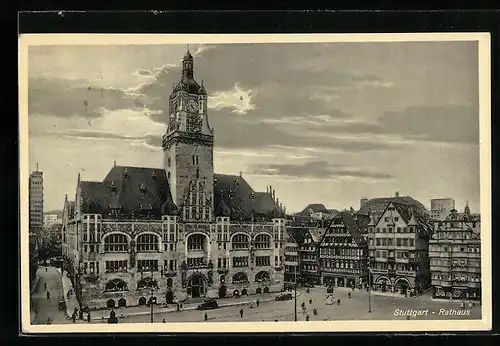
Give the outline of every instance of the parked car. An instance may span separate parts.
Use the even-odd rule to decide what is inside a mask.
[[[276,301],[284,301],[293,299],[293,298],[291,293],[282,293],[278,295],[275,298]]]
[[[66,309],[66,305],[64,300],[60,300],[58,303],[58,306],[59,310],[64,310]]]
[[[200,310],[204,310],[217,309],[218,307],[218,305],[217,301],[213,299],[208,299],[210,300],[205,300],[202,304],[198,305],[197,309]]]

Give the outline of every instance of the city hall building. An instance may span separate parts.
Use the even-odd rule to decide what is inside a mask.
[[[99,308],[147,304],[151,296],[159,303],[169,303],[178,300],[208,297],[224,297],[236,294],[256,294],[279,291],[283,288],[285,209],[276,197],[271,186],[264,192],[255,192],[241,175],[214,174],[213,155],[214,134],[207,117],[207,90],[194,79],[193,58],[188,50],[182,61],[182,77],[170,95],[168,128],[163,137],[164,168],[149,168],[114,165],[102,181],[83,181],[79,174],[74,201],[66,201],[63,216],[63,249],[66,265],[82,307]]]

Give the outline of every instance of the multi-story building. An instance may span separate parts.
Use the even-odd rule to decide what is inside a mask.
[[[394,202],[409,205],[415,207],[419,209],[425,210],[425,206],[423,204],[409,196],[400,196],[398,191],[396,192],[394,197],[382,197],[370,199],[363,198],[361,202],[361,208],[357,213],[358,217],[360,215],[369,216],[373,219],[378,220],[385,211],[387,206],[390,202]]]
[[[368,278],[367,273],[368,244],[360,226],[355,216],[349,212],[342,212],[333,218],[319,246],[319,258],[322,281],[323,284],[340,287],[353,287],[362,288],[366,283]]]
[[[44,223],[43,227],[47,229],[53,226],[54,225],[58,225],[62,224],[62,218],[60,214],[54,213],[45,213],[44,216]]]
[[[169,99],[169,121],[167,131],[163,137],[164,169],[114,165],[103,181],[84,181],[78,176],[74,211],[71,207],[63,227],[64,250],[81,304],[91,308],[146,304],[148,297],[154,295],[158,302],[172,302],[175,296],[179,300],[202,297],[223,297],[235,294],[255,294],[277,291],[283,289],[283,273],[285,221],[285,211],[272,188],[265,192],[255,192],[241,175],[214,174],[213,157],[214,133],[207,116],[207,90],[194,79],[193,58],[188,51],[183,59],[181,80],[174,88]]]
[[[429,243],[430,268],[432,277],[433,295],[436,298],[469,299],[479,299],[481,296],[481,252],[480,229],[480,218],[476,215],[471,215],[467,205],[464,214],[459,214],[454,208],[444,221],[434,221],[434,233]]]
[[[299,260],[300,246],[303,242],[304,235],[309,229],[302,227],[287,227],[287,230],[285,234],[284,267],[284,276],[285,288],[292,287],[298,281],[298,277],[300,274]]]
[[[399,292],[406,295],[421,292],[430,286],[429,260],[428,253],[428,242],[433,228],[426,210],[413,205],[390,201],[386,206],[385,210],[378,219],[373,217],[368,227],[369,243],[369,264],[372,277],[372,287],[377,290]]]
[[[430,215],[432,220],[441,221],[445,220],[455,208],[455,200],[451,198],[442,198],[438,199],[431,199],[431,206]]]
[[[43,209],[44,205],[43,184],[43,172],[38,170],[38,163],[37,165],[37,169],[30,174],[29,181],[29,226],[30,232],[35,232],[39,234],[43,227],[44,219],[44,214]]]
[[[29,253],[30,265],[29,269],[30,277],[30,283],[36,278],[36,274],[38,269],[38,256],[39,240],[38,235],[34,233],[30,233],[29,236]]]
[[[287,239],[285,251],[285,280],[288,284],[297,282],[303,284],[307,283],[316,284],[320,284],[321,280],[321,273],[319,263],[319,245],[325,233],[325,229],[320,227],[305,227],[293,226],[287,228]]]

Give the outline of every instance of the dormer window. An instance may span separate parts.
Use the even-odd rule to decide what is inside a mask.
[[[156,174],[153,170],[152,177],[152,179],[155,180],[156,178]]]
[[[146,190],[146,188],[144,184],[141,184],[140,189],[142,193],[143,191],[143,194]]]
[[[112,191],[116,191],[116,186],[114,181],[112,181],[111,185],[111,189]]]
[[[124,174],[125,179],[129,178],[128,177],[128,171],[129,170],[125,169]]]

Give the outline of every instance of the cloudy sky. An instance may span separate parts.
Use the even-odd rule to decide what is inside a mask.
[[[390,196],[399,191],[400,195],[410,195],[428,206],[431,198],[454,197],[460,210],[468,200],[473,211],[479,211],[478,55],[476,42],[400,42],[396,43],[327,43],[191,45],[190,49],[195,57],[195,79],[203,82],[209,94],[209,119],[215,130],[215,169],[217,173],[236,174],[240,172],[256,190],[265,191],[267,185],[273,185],[277,196],[290,211],[300,211],[307,203],[323,203],[329,208],[358,208],[360,198]],[[179,66],[186,49],[184,45],[110,45],[106,46],[29,46],[29,150],[30,170],[34,170],[37,162],[44,173],[45,209],[61,209],[65,192],[73,199],[78,171],[84,180],[102,180],[113,164],[154,167],[163,167],[161,136],[166,129],[166,107],[172,87],[180,78]]]

